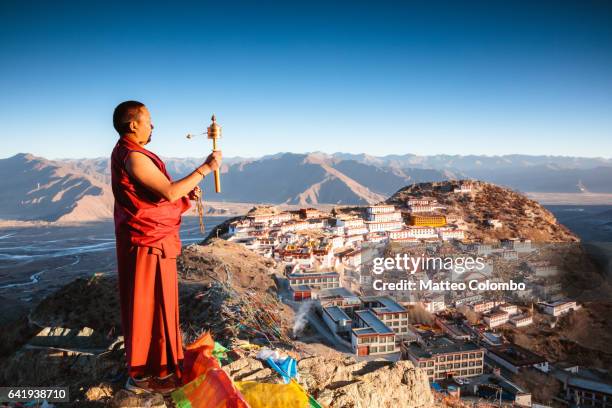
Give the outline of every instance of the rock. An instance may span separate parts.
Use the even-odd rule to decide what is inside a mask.
[[[0,296],[0,303],[3,309],[0,315],[0,357],[7,356],[14,352],[27,342],[29,338],[37,332],[39,328],[31,324],[28,319],[28,312],[29,308],[27,304],[18,300],[10,300]]]
[[[109,334],[113,335],[120,332],[120,311],[118,293],[118,283],[115,275],[101,275],[97,274],[88,279],[78,278],[66,285],[56,292],[44,299],[31,313],[31,321],[41,327],[62,327],[81,331],[85,326],[105,336]]]
[[[302,383],[307,391],[317,398],[319,402],[331,408],[339,407],[366,408],[400,407],[405,408],[430,408],[435,406],[426,373],[414,367],[410,361],[401,361],[393,363],[383,360],[377,360],[366,362],[355,362],[352,358],[333,360],[316,357],[302,360],[298,364],[298,369]]]
[[[120,390],[115,395],[108,405],[114,408],[163,408],[167,407],[163,397],[159,394],[142,394],[138,395],[126,390]]]
[[[360,408],[381,408],[385,407],[410,408],[431,408],[435,406],[433,397],[426,374],[408,361],[401,361],[394,363],[383,360],[357,362],[351,357],[334,359],[319,357],[312,357],[298,360],[299,383],[322,404],[331,408],[343,407]],[[265,366],[261,361],[248,357],[233,362],[223,368],[234,381],[243,380],[254,380],[262,382],[280,382],[280,376]]]
[[[267,367],[259,360],[250,357],[247,357],[237,360],[223,367],[223,370],[235,381],[249,381],[272,382],[276,382],[280,381],[280,377],[274,371]]]
[[[115,276],[96,276],[89,279],[77,279],[43,301],[30,316],[34,324],[40,326],[33,338],[19,340],[27,343],[3,360],[0,370],[0,383],[17,386],[47,385],[68,386],[75,406],[98,406],[102,404],[120,408],[165,407],[164,399],[158,395],[140,396],[122,389],[122,381],[113,382],[125,374],[125,353],[120,335],[120,317]],[[269,261],[230,242],[213,240],[209,245],[185,248],[179,263],[181,270],[179,284],[182,325],[198,331],[219,326],[217,331],[213,330],[215,340],[231,346],[240,325],[255,327],[253,318],[261,315],[264,310],[273,310],[281,328],[288,328],[294,313],[269,292],[275,284],[271,276]],[[330,407],[387,407],[428,408],[434,406],[426,376],[409,362],[392,363],[384,361],[357,362],[351,357],[320,356],[298,359],[299,381],[309,393]],[[278,383],[282,381],[277,373],[252,356],[253,351],[243,350],[241,358],[222,368],[234,380]],[[293,342],[289,339],[286,350],[291,348]]]
[[[210,282],[217,281],[230,283],[235,290],[240,291],[256,289],[258,291],[275,290],[276,284],[272,276],[274,272],[278,272],[273,261],[254,253],[240,244],[220,239],[211,239],[204,245],[191,244],[185,247],[177,261],[180,279],[185,281]]]
[[[85,398],[89,401],[97,401],[104,400],[113,396],[113,388],[107,383],[101,383],[97,386],[91,387],[85,392]]]
[[[125,357],[121,342],[114,342],[108,349],[101,352],[84,351],[82,350],[35,346],[27,344],[9,357],[3,360],[2,367],[0,371],[0,383],[21,386],[45,385],[52,384],[56,386],[69,386],[71,398],[77,399],[89,399],[84,393],[93,387],[101,387],[100,383],[109,379],[116,378],[125,368]],[[105,392],[109,389],[103,386],[101,390],[92,390],[92,398],[101,392]]]
[[[76,348],[82,350],[102,351],[106,349],[110,346],[114,338],[108,338],[88,327],[81,328],[80,330],[61,327],[45,327],[27,343],[31,346],[50,347],[70,349]]]

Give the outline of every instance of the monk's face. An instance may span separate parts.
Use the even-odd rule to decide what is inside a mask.
[[[130,127],[134,134],[134,136],[139,144],[147,144],[151,141],[152,131],[154,127],[151,122],[150,113],[146,107],[142,107],[136,120],[132,122]]]

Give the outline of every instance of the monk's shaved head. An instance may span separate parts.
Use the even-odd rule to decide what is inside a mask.
[[[130,131],[129,126],[130,122],[137,121],[142,110],[146,106],[142,103],[137,101],[126,101],[119,104],[115,109],[113,115],[113,126],[120,136]]]

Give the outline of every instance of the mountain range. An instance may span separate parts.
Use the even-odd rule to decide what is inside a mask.
[[[308,205],[323,204],[364,204],[382,201],[404,186],[414,183],[469,178],[484,180],[524,192],[593,193],[612,193],[612,159],[551,156],[510,155],[504,156],[459,156],[445,155],[419,156],[410,154],[379,157],[362,154],[335,153],[329,154],[316,152],[307,154],[281,153],[255,158],[225,158],[222,170],[222,194],[214,194],[210,180],[203,182],[205,199],[213,198],[214,201]],[[0,160],[0,220],[87,221],[110,217],[112,213],[112,193],[110,189],[109,159],[103,158],[50,160],[23,153]],[[167,168],[174,179],[184,176],[201,163],[201,159],[189,158],[164,158]]]

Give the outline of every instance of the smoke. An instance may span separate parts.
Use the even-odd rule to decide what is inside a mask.
[[[434,321],[432,314],[419,305],[414,305],[413,307],[409,308],[408,313],[409,320],[411,323],[432,324]]]
[[[294,338],[298,336],[303,331],[305,327],[308,322],[307,316],[311,309],[314,303],[313,301],[306,301],[302,302],[296,314],[295,319],[293,326],[292,333]]]

